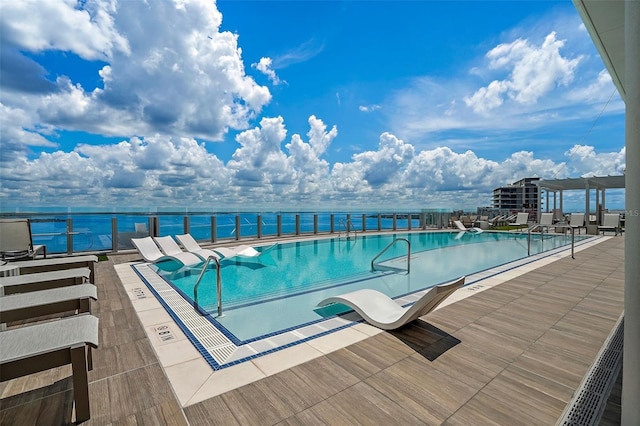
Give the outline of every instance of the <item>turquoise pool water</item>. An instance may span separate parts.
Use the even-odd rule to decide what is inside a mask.
[[[358,236],[283,243],[269,249],[257,259],[237,259],[223,260],[221,265],[223,316],[217,318],[216,279],[215,270],[208,270],[199,285],[198,298],[200,306],[212,314],[216,321],[238,342],[246,342],[320,320],[346,310],[341,305],[318,310],[316,304],[326,297],[362,288],[372,288],[394,297],[421,290],[463,275],[467,275],[526,257],[528,243],[526,234],[486,232],[480,234],[443,232],[424,232]],[[201,270],[196,268],[172,273],[159,271],[160,275],[182,293],[185,298],[192,302],[194,286]],[[570,243],[570,236],[556,235],[532,235],[531,255]],[[396,239],[408,239],[411,249],[410,272],[407,272],[407,244],[402,240],[396,241],[376,262],[375,269],[371,268],[372,259]]]

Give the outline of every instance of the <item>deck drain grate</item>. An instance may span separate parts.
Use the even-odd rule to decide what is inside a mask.
[[[587,374],[556,425],[571,426],[589,426],[598,424],[603,413],[612,388],[620,371],[623,348],[623,338],[624,322],[622,316],[618,321],[614,331],[608,338],[591,368]]]

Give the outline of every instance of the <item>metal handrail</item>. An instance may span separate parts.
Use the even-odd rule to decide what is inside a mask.
[[[344,220],[340,219],[339,220],[339,224],[342,224],[345,229],[347,239],[351,238],[350,237],[351,228],[353,228],[353,232],[355,236],[356,239],[357,237],[357,231],[355,227],[353,225],[351,220],[349,219],[345,222]],[[339,238],[341,237],[341,233],[340,231],[338,236]]]
[[[377,259],[396,243],[399,241],[403,241],[407,243],[408,248],[407,257],[407,273],[410,273],[410,268],[411,248],[411,244],[409,240],[405,238],[396,238],[391,242],[379,253],[372,259],[371,264],[371,270],[374,271],[375,269],[374,264]]]
[[[532,255],[531,254],[531,235],[534,230],[538,228],[542,228],[541,234],[542,240],[544,237],[544,227],[552,226],[556,228],[569,228],[571,233],[571,255],[572,259],[575,259],[574,251],[575,245],[575,228],[569,225],[565,224],[547,225],[536,224],[528,228],[528,239],[527,244],[528,256]]]
[[[215,261],[216,265],[217,299],[217,311],[218,317],[222,316],[222,301],[221,294],[222,288],[220,266],[220,262],[218,257],[213,256],[209,256],[206,261],[202,269],[194,287],[194,308],[203,315],[209,314],[201,309],[200,308],[198,302],[198,287],[203,276],[212,258]]]

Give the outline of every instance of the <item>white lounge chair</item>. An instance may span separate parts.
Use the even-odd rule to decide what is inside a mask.
[[[21,275],[5,277],[0,277],[0,296],[18,293],[24,293],[87,283],[90,276],[90,268],[75,268],[62,270]]]
[[[540,220],[538,224],[542,231],[548,231],[549,227],[553,224],[554,214],[555,213],[549,212],[547,213],[541,213],[541,215]]]
[[[234,257],[249,258],[257,258],[276,245],[275,244],[262,252],[250,246],[245,245],[241,245],[233,247],[216,247],[211,249],[222,258],[229,259]],[[212,251],[200,247],[196,240],[189,234],[185,234],[181,235],[176,235],[176,238],[185,249],[190,252],[195,253],[199,251],[206,252]]]
[[[59,320],[39,323],[0,332],[0,381],[6,381],[69,364],[72,364],[73,386],[77,424],[90,419],[90,414],[87,370],[92,370],[91,348],[97,348],[99,335],[98,318],[88,314],[83,314],[64,318]]]
[[[95,285],[87,283],[71,286],[11,295],[0,297],[0,323],[6,323],[35,318],[47,315],[72,311],[78,311],[78,313],[85,313],[91,311],[91,299],[97,300],[97,290]]]
[[[605,231],[611,231],[615,232],[616,237],[620,233],[621,235],[622,231],[620,225],[620,215],[616,213],[605,213],[602,225],[598,225],[598,230],[602,232],[603,236]]]
[[[370,324],[384,330],[392,330],[398,328],[423,316],[432,311],[456,290],[464,286],[465,276],[448,283],[432,287],[412,305],[407,307],[402,307],[386,295],[375,290],[369,289],[364,289],[341,295],[327,298],[320,302],[317,306],[322,307],[332,304],[338,303],[346,305],[354,310]]]
[[[519,226],[522,225],[526,226],[528,225],[529,213],[525,212],[520,212],[522,213],[517,213],[517,215],[513,225]]]
[[[584,213],[571,213],[571,216],[569,220],[569,225],[575,232],[576,228],[580,234],[580,229],[585,228],[584,223]]]
[[[468,228],[460,221],[455,219],[454,223],[457,228],[461,231],[476,233],[481,233],[484,231],[478,227],[474,227]]]
[[[170,271],[179,269],[185,266],[190,267],[198,265],[203,263],[203,260],[199,257],[191,253],[183,252],[171,255],[168,255],[162,252],[151,236],[137,239],[135,238],[130,239],[140,254],[145,260],[158,266],[159,268]]]
[[[29,219],[0,219],[0,257],[4,260],[17,260],[27,258],[35,258],[38,252],[42,252],[44,258],[46,258],[46,245],[33,245],[31,229]]]
[[[194,254],[206,260],[211,257],[220,258],[220,255],[216,253],[212,250],[202,248],[192,236],[193,235],[186,233],[188,234],[176,235],[176,238],[186,251]]]

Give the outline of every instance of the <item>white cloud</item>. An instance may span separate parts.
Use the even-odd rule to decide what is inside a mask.
[[[572,176],[596,176],[619,175],[624,174],[626,165],[626,149],[622,148],[619,152],[601,153],[596,153],[594,146],[582,145],[575,145],[565,152],[565,156],[570,160]]]
[[[567,86],[573,79],[575,70],[582,58],[569,59],[561,55],[560,50],[564,45],[564,41],[556,39],[556,32],[550,32],[539,47],[532,44],[528,40],[518,39],[513,42],[501,44],[489,51],[486,56],[489,60],[489,68],[495,70],[507,69],[509,74],[506,79],[493,81],[486,87],[478,89],[474,94],[464,98],[466,105],[481,114],[501,106],[507,98],[518,104],[535,104],[540,98],[559,86]]]
[[[268,88],[259,85],[245,73],[236,34],[219,31],[222,17],[211,0],[154,1],[150,2],[89,0],[76,10],[76,2],[10,2],[10,7],[3,6],[2,25],[12,41],[22,48],[40,52],[49,51],[73,52],[87,59],[98,58],[107,63],[95,78],[103,83],[90,93],[67,77],[59,77],[46,92],[28,94],[14,90],[3,92],[1,100],[8,107],[23,110],[24,115],[32,117],[32,127],[41,126],[82,131],[110,136],[148,135],[158,133],[179,137],[195,137],[213,141],[221,140],[229,129],[245,129],[271,99]],[[25,138],[18,141],[27,146],[34,138]]]
[[[363,112],[372,112],[380,109],[381,107],[381,106],[377,104],[372,104],[374,105],[363,105],[359,106],[359,110]]]
[[[58,151],[32,159],[20,154],[10,162],[3,164],[0,199],[7,204],[55,205],[63,196],[66,204],[83,205],[171,205],[243,207],[314,208],[422,208],[428,206],[467,208],[490,204],[492,189],[531,175],[549,179],[580,175],[608,175],[622,172],[625,161],[624,151],[598,153],[593,147],[576,145],[565,153],[565,161],[557,162],[536,157],[533,151],[520,151],[499,162],[480,157],[472,151],[458,152],[446,147],[419,150],[390,133],[380,134],[377,149],[355,154],[350,162],[337,163],[332,166],[323,157],[339,133],[334,125],[330,130],[321,119],[310,116],[306,142],[299,134],[293,134],[288,140],[283,117],[263,118],[259,126],[240,133],[236,139],[240,146],[226,164],[195,140],[158,134],[142,138],[134,137],[116,144],[80,144],[71,152]]]
[[[259,62],[250,65],[255,68],[267,76],[271,82],[275,85],[279,85],[287,82],[281,81],[272,68],[272,59],[267,57],[262,57]]]
[[[3,43],[9,43],[23,50],[38,52],[49,50],[56,50],[72,52],[83,58],[91,60],[97,59],[108,60],[117,50],[127,55],[130,51],[127,39],[121,35],[114,23],[113,15],[117,8],[116,0],[98,1],[88,1],[80,5],[74,0],[56,1],[22,0],[3,2],[0,23],[3,29]]]

